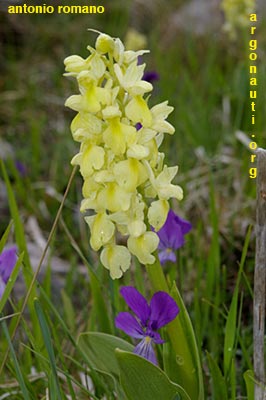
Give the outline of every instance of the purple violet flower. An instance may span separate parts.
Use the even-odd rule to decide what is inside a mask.
[[[13,246],[8,249],[4,250],[3,251],[0,255],[0,298],[1,298],[5,289],[6,285],[15,265],[17,260],[17,254],[16,256],[17,246]]]
[[[24,164],[18,160],[15,161],[15,166],[21,177],[23,177],[23,178],[27,176],[27,169],[25,165],[26,164]]]
[[[161,264],[163,264],[168,260],[172,262],[176,262],[176,255],[174,251],[178,249],[183,246],[185,242],[184,235],[188,233],[192,228],[191,224],[177,215],[170,209],[165,223],[161,229],[157,232],[156,232],[159,237],[160,241],[158,247],[158,253],[159,259]]]
[[[161,291],[157,292],[153,295],[149,305],[147,301],[134,287],[129,286],[125,286],[120,289],[120,292],[130,309],[134,312],[135,316],[128,312],[120,312],[115,319],[115,324],[117,328],[122,330],[131,337],[142,340],[135,346],[134,353],[139,355],[145,358],[151,362],[157,364],[156,356],[151,343],[160,344],[164,343],[160,335],[157,330],[174,320],[179,312],[179,308],[173,298],[165,292]]]
[[[151,71],[153,70],[149,71],[146,71],[143,75],[142,80],[144,80],[150,83],[154,83],[152,82],[159,80],[160,78],[159,74],[155,71]]]

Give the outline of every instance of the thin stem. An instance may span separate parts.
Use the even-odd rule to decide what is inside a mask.
[[[154,291],[164,291],[168,293],[169,293],[169,288],[164,274],[162,268],[158,259],[156,256],[156,260],[154,264],[150,265],[146,265],[146,269],[151,283]]]

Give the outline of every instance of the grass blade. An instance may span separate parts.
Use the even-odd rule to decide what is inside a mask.
[[[51,371],[51,379],[53,383],[57,396],[56,399],[61,400],[63,399],[61,393],[58,377],[57,372],[56,362],[50,332],[44,312],[42,308],[38,299],[34,299],[34,304],[36,312],[40,325],[45,345],[48,355],[50,363]]]
[[[19,258],[18,258],[14,268],[8,281],[3,294],[1,298],[0,299],[0,313],[1,313],[8,299],[12,289],[16,281],[20,268],[22,262],[24,257],[24,252],[20,254]]]
[[[27,389],[25,381],[16,356],[15,352],[8,330],[5,320],[0,318],[0,325],[2,326],[4,334],[7,340],[9,346],[11,357],[12,358],[16,374],[16,376],[22,392],[24,400],[32,400],[30,395]]]

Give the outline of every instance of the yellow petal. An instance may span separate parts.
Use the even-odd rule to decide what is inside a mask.
[[[122,189],[119,185],[113,182],[109,183],[107,183],[106,187],[100,192],[99,192],[97,200],[98,200],[99,206],[104,207],[108,210],[112,212],[122,211],[126,211],[128,210],[130,206],[130,202],[131,194]]]
[[[128,158],[130,159],[119,162],[115,165],[113,169],[115,178],[118,184],[127,191],[132,192],[136,190],[137,186],[144,182],[147,177],[146,170],[138,160],[132,158]]]
[[[140,96],[135,96],[128,104],[125,109],[126,116],[132,121],[136,123],[140,122],[144,127],[148,127],[150,126],[152,122],[152,118],[151,113],[145,100]]]
[[[71,130],[74,140],[81,142],[87,139],[93,140],[96,143],[100,139],[99,135],[102,131],[102,121],[94,115],[90,113],[81,112],[76,115],[72,121],[71,126]]]
[[[76,75],[86,68],[88,59],[86,60],[81,57],[77,55],[71,55],[73,56],[66,57],[64,61],[66,71],[70,74],[66,75]]]
[[[103,132],[103,138],[105,142],[106,145],[113,151],[115,155],[119,155],[124,153],[126,149],[126,143],[124,135],[121,128],[120,123],[118,118],[113,118],[115,119],[110,120],[110,124],[107,129]]]
[[[113,38],[106,34],[101,33],[98,37],[96,41],[95,47],[97,51],[104,54],[108,52],[110,53],[113,52],[114,48],[114,42]]]
[[[101,186],[92,178],[94,177],[87,177],[84,181],[82,188],[82,194],[84,198],[95,198],[96,196],[97,191],[99,190]]]
[[[102,115],[104,119],[112,119],[116,117],[120,117],[121,116],[121,112],[118,106],[119,105],[114,105],[116,106],[109,106],[102,110]]]
[[[80,95],[72,95],[66,100],[65,105],[65,106],[70,108],[76,111],[78,111],[82,110],[83,106],[83,97]]]
[[[144,222],[141,220],[134,220],[128,224],[128,232],[131,237],[135,237],[135,238],[140,236],[143,235],[146,230],[146,226]]]
[[[178,170],[178,166],[172,167],[167,167],[165,164],[163,171],[159,174],[155,180],[155,184],[157,192],[159,197],[163,199],[168,199],[172,197],[179,199],[177,200],[182,200],[183,196],[183,191],[181,187],[177,185],[174,185],[170,183],[176,174]]]
[[[130,157],[135,158],[139,160],[143,159],[144,158],[148,157],[149,153],[149,148],[139,144],[132,144],[134,145],[130,146],[127,152],[127,156]]]
[[[174,109],[172,106],[168,106],[168,101],[165,101],[156,105],[151,108],[151,112],[155,120],[163,120],[167,118],[168,116]]]
[[[89,210],[93,210],[97,212],[100,211],[104,211],[103,209],[99,210],[97,201],[95,197],[90,197],[92,198],[86,198],[81,201],[80,211],[81,213],[85,212]]]
[[[84,178],[88,177],[93,174],[94,170],[98,170],[103,167],[105,154],[103,147],[93,145],[89,145],[85,147],[85,148],[82,152],[80,163],[80,170],[81,174]],[[72,159],[72,163],[77,162],[76,158]]]
[[[85,217],[85,220],[88,224],[90,228],[91,234],[90,242],[91,246],[95,251],[99,250],[102,246],[106,244],[111,240],[113,236],[115,231],[115,227],[108,217],[109,216],[105,213],[100,213],[94,216]]]
[[[148,215],[148,219],[151,226],[157,231],[163,226],[166,220],[169,209],[169,204],[167,200],[158,200],[152,202],[150,208],[149,206]]]
[[[112,150],[115,155],[121,155],[125,153],[126,149],[126,144],[129,139],[130,135],[135,135],[136,131],[134,127],[121,123],[118,117],[110,119],[108,128],[103,132],[103,138],[107,146]]]
[[[93,57],[92,55],[90,66],[91,72],[95,78],[95,79],[99,79],[104,75],[106,68],[105,64],[102,59],[102,58],[99,54],[95,53],[94,53]]]
[[[98,172],[95,172],[93,176],[95,181],[95,182],[100,183],[112,182],[114,181],[114,177],[113,173],[109,170],[106,170],[104,169]]]
[[[151,232],[149,231],[138,237],[134,237],[130,236],[127,242],[129,251],[137,257],[139,261],[143,264],[153,264],[155,260],[155,258],[151,253],[155,251],[157,249],[159,242],[159,237],[155,234],[157,233]]]
[[[110,275],[112,279],[117,279],[121,277],[125,271],[129,269],[131,260],[130,254],[127,248],[123,246],[117,245],[112,245],[104,248],[101,253],[100,259],[105,268],[110,269]]]
[[[145,93],[151,91],[153,87],[150,83],[143,80],[141,80],[145,66],[145,64],[137,65],[137,61],[133,62],[126,68],[124,73],[119,65],[117,64],[114,65],[114,70],[118,80],[120,84],[125,90],[127,92],[133,96],[137,95],[141,96]]]
[[[183,198],[183,191],[181,187],[177,185],[170,184],[159,188],[158,192],[158,196],[163,199],[175,198],[178,200],[182,200]]]

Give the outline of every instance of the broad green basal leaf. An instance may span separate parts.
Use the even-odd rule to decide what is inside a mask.
[[[190,398],[182,387],[170,381],[166,374],[159,368],[145,359],[133,353],[131,353],[117,349],[115,353],[117,358],[120,369],[120,377],[122,386],[129,400],[191,400]]]
[[[104,372],[114,374],[118,376],[119,374],[119,368],[117,360],[115,356],[115,349],[118,348],[126,351],[133,352],[134,346],[127,342],[121,339],[111,335],[103,333],[97,332],[85,332],[80,335],[78,339],[78,346],[85,355],[89,360],[91,365],[97,369]]]
[[[168,371],[170,378],[184,387],[193,400],[204,400],[203,377],[199,353],[193,328],[190,318],[176,285],[174,284],[169,294],[174,298],[180,309],[180,312],[177,318],[167,326],[167,330],[172,348],[176,356],[176,364],[174,370]]]

